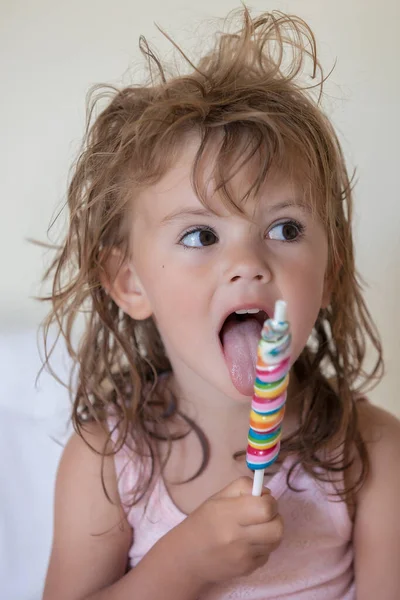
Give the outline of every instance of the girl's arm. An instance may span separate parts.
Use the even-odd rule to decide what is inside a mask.
[[[101,456],[92,451],[79,436],[74,435],[68,443],[63,454],[58,471],[55,496],[55,516],[53,546],[42,600],[113,600],[124,599],[157,600],[161,597],[166,600],[194,600],[198,595],[200,588],[195,581],[177,568],[177,561],[184,560],[180,555],[179,535],[168,535],[155,545],[137,567],[125,575],[128,553],[132,540],[132,532],[120,507],[113,458],[106,458],[104,464],[104,478],[107,491],[114,503],[106,499],[101,480]],[[105,442],[104,432],[92,425],[86,438],[94,447],[100,450]]]
[[[361,431],[367,445],[371,466],[369,477],[358,494],[354,533],[355,563],[357,600],[397,600],[400,596],[400,437],[400,422],[387,412],[365,402],[360,402],[359,415]]]

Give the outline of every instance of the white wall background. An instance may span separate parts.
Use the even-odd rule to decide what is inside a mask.
[[[0,196],[1,208],[0,231],[0,330],[38,326],[45,309],[30,298],[37,292],[44,261],[43,252],[27,243],[26,237],[46,239],[47,226],[56,209],[64,200],[69,165],[77,150],[84,123],[86,90],[94,83],[127,81],[127,67],[139,58],[138,37],[142,32],[162,50],[168,46],[153,24],[155,20],[189,49],[199,23],[211,17],[225,16],[228,10],[241,6],[237,0],[145,0],[70,0],[66,2],[50,0],[0,0],[0,71],[1,75],[0,114]],[[396,0],[295,0],[287,1],[253,0],[247,4],[256,10],[281,9],[296,13],[309,21],[316,34],[327,71],[337,57],[337,66],[331,78],[327,106],[337,126],[350,164],[358,168],[355,229],[359,269],[370,286],[366,293],[369,306],[382,334],[387,364],[387,377],[372,395],[373,400],[400,414],[400,404],[397,400],[400,385],[399,352],[400,317],[396,306],[400,293],[400,210],[398,176],[399,149],[399,41],[400,3]]]

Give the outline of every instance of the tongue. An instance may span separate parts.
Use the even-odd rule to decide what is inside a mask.
[[[260,337],[262,326],[255,318],[247,318],[242,321],[228,321],[225,325],[221,333],[222,342],[224,350],[225,359],[228,366],[233,384],[240,393],[246,396],[251,396],[253,391],[258,342]]]

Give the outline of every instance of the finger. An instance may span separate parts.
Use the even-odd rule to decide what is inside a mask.
[[[238,523],[244,527],[254,525],[267,523],[275,518],[278,513],[278,506],[276,501],[270,494],[265,494],[261,497],[245,496],[235,499],[238,512]]]
[[[244,529],[244,533],[248,542],[256,547],[261,547],[266,546],[276,548],[283,538],[284,528],[283,518],[278,514],[272,521],[259,525],[251,525],[245,528]]]
[[[254,548],[252,554],[252,558],[254,569],[255,570],[263,566],[268,562],[271,552],[271,548],[265,548],[261,550]]]
[[[248,496],[252,494],[253,481],[251,477],[244,476],[237,479],[224,488],[214,495],[214,498],[236,498],[242,496]],[[271,493],[266,489],[266,494]]]
[[[257,566],[265,565],[264,564],[268,561],[271,551],[269,547],[261,550],[255,547],[254,548],[252,552],[252,557],[255,562],[259,564]]]

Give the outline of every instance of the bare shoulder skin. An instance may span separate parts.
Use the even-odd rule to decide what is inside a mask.
[[[111,584],[123,576],[126,568],[128,551],[132,542],[132,533],[119,502],[113,457],[104,458],[104,482],[112,503],[107,499],[101,482],[101,456],[90,449],[76,433],[69,441],[64,451],[58,471],[55,495],[55,515],[53,544],[44,593],[43,600],[84,598],[93,592]],[[106,434],[96,425],[91,425],[88,430],[87,439],[99,452],[103,449]]]
[[[400,494],[400,422],[393,415],[367,402],[360,402],[358,408],[361,432],[366,442],[370,460],[370,473],[365,483],[358,494],[354,530],[355,564],[357,599],[362,600],[374,599],[378,597],[382,600],[395,600],[399,598],[400,590],[400,522],[398,513]]]

